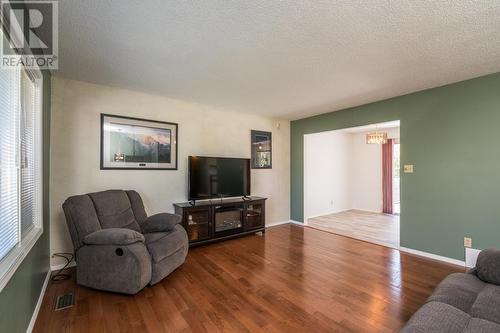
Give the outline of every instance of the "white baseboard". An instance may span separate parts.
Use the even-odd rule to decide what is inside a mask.
[[[268,224],[266,224],[266,228],[290,223],[297,224],[303,226],[304,224],[300,222],[292,220],[287,220],[285,221],[275,222]]]
[[[403,247],[401,247],[398,249],[402,252],[410,253],[411,254],[436,260],[441,261],[452,264],[465,267],[465,261],[463,261],[451,258],[433,254],[422,251],[412,249]]]
[[[63,264],[51,265],[51,268],[50,266],[51,271],[57,271],[63,268],[66,264],[65,263],[61,263]],[[75,260],[71,261],[67,267],[74,267],[76,266],[76,262],[74,261]]]
[[[47,273],[46,277],[41,290],[37,303],[35,308],[28,326],[26,331],[27,333],[31,333],[33,329],[36,322],[37,317],[40,310],[47,287],[50,280],[51,275],[51,271],[50,269]]]

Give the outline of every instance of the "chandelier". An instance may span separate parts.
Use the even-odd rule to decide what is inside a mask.
[[[383,144],[387,143],[387,133],[383,132],[378,132],[376,129],[375,132],[369,133],[366,136],[366,143],[369,144]]]

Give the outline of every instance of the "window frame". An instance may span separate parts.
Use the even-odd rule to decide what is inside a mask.
[[[44,160],[43,151],[43,75],[39,68],[33,69],[21,68],[19,71],[25,70],[32,78],[39,95],[39,101],[38,110],[34,111],[39,113],[35,117],[38,128],[37,138],[35,138],[36,145],[36,149],[35,153],[38,158],[38,165],[36,174],[38,193],[36,193],[37,209],[34,213],[34,225],[23,236],[21,230],[21,165],[20,163],[17,171],[18,177],[18,238],[18,242],[15,247],[10,250],[8,254],[0,260],[0,293],[10,280],[43,233],[43,188],[44,184],[43,179],[43,164]],[[1,33],[5,36],[0,38],[14,38],[19,40],[24,38],[22,32],[15,29],[10,31],[14,36],[7,34],[4,26],[0,24]],[[18,155],[19,162],[20,162],[21,150],[19,150]],[[18,145],[22,144],[20,135]],[[21,132],[21,122],[18,129]]]

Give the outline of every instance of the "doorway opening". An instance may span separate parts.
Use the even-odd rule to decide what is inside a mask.
[[[392,121],[351,128],[310,134],[304,136],[304,210],[305,224],[310,227],[394,248],[399,248],[399,222],[401,210],[400,189],[400,121]]]

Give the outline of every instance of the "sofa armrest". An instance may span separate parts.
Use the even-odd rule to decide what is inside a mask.
[[[478,256],[476,263],[475,271],[478,278],[483,281],[489,283],[493,284],[500,285],[500,249],[490,248],[481,251]]]
[[[181,222],[181,216],[173,214],[167,213],[160,213],[148,217],[142,224],[141,227],[143,233],[165,232],[173,230],[174,227]]]
[[[109,228],[96,231],[84,237],[83,242],[86,245],[127,245],[139,242],[145,243],[145,237],[140,233],[130,229],[120,228]]]

